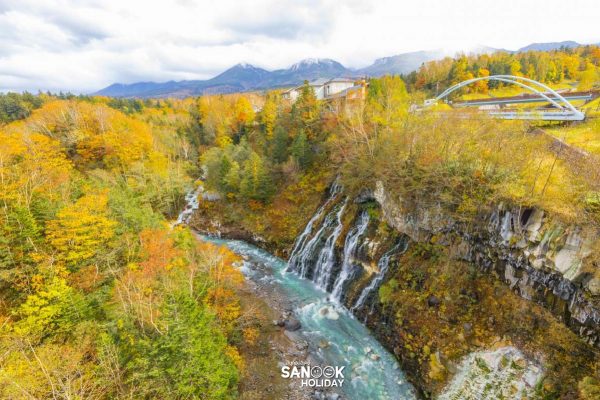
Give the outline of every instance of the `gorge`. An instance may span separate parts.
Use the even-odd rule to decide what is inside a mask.
[[[279,90],[193,97],[131,99],[44,93],[0,94],[0,318],[0,399],[174,399],[231,400],[458,399],[596,400],[600,398],[600,167],[600,47],[581,47],[461,56],[426,63],[410,74],[366,78],[354,95],[323,99],[308,82],[295,89],[298,98],[291,99]],[[509,74],[568,94],[591,91],[571,104],[586,120],[568,123],[546,120],[537,110],[555,111],[523,97],[517,83],[478,78]],[[498,119],[493,114],[457,107],[466,103],[498,103],[507,99],[533,119]],[[464,81],[447,102],[418,106]]]
[[[521,351],[518,340],[509,340],[506,336],[490,338],[475,332],[480,323],[491,324],[491,331],[495,331],[493,316],[484,322],[475,317],[462,324],[450,319],[449,324],[459,326],[460,334],[448,341],[465,341],[466,346],[457,352],[464,356],[450,360],[445,349],[429,340],[423,347],[426,354],[420,362],[409,344],[393,334],[398,322],[390,319],[385,302],[386,289],[407,260],[407,254],[420,248],[434,237],[435,245],[449,248],[453,259],[465,261],[496,281],[504,281],[506,296],[541,304],[593,346],[597,341],[597,310],[567,277],[560,280],[557,272],[549,272],[544,258],[565,262],[567,250],[570,263],[579,265],[588,252],[582,245],[584,240],[552,234],[542,222],[541,211],[526,210],[514,217],[511,211],[495,210],[476,234],[460,230],[460,224],[451,225],[442,212],[416,208],[417,212],[410,216],[399,200],[392,200],[379,181],[373,191],[364,191],[358,196],[350,197],[336,180],[292,247],[288,263],[244,241],[205,236],[200,239],[224,245],[245,257],[245,263],[262,263],[272,268],[272,277],[258,277],[278,286],[291,303],[294,315],[302,324],[301,332],[318,358],[325,363],[340,363],[352,371],[349,383],[341,393],[348,398],[400,398],[427,397],[436,392],[439,398],[526,398],[536,393],[546,372],[545,355],[531,351],[526,344]],[[433,294],[425,297],[426,308],[437,310],[455,301],[452,297]],[[393,357],[376,342],[375,337],[398,358],[404,372],[417,389],[416,393],[408,386]],[[455,287],[458,295],[479,303],[475,288]],[[191,226],[202,232],[207,232],[201,219],[196,214]],[[544,249],[533,250],[513,238],[523,234],[530,246]],[[523,254],[536,254],[532,259],[538,263],[535,270]],[[265,247],[259,238],[246,238],[259,246]],[[257,281],[253,271],[246,278]],[[408,326],[416,336],[422,334]],[[359,321],[370,328],[371,334]],[[436,371],[444,377],[435,377]]]

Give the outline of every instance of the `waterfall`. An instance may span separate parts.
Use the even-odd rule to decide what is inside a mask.
[[[330,189],[329,197],[308,222],[305,228],[295,241],[288,264],[287,270],[296,272],[301,278],[310,278],[316,286],[326,291],[331,291],[332,298],[338,301],[342,299],[344,287],[352,277],[355,268],[353,262],[361,237],[365,232],[369,223],[369,214],[364,210],[353,228],[347,233],[344,244],[340,270],[337,277],[333,276],[336,269],[336,244],[342,233],[343,229],[342,217],[348,202],[347,197],[342,204],[337,204],[325,215],[326,211],[336,199],[342,188],[335,182]],[[362,292],[352,310],[361,307],[372,292],[377,289],[383,280],[388,268],[391,256],[398,250],[399,244],[382,256],[378,263],[379,272]],[[318,229],[316,225],[321,219],[322,221]]]
[[[505,244],[508,244],[513,235],[512,219],[511,212],[507,211],[502,221],[501,226],[500,234],[503,239]]]
[[[347,199],[336,215],[336,222],[337,224],[331,234],[327,239],[318,257],[313,276],[313,281],[322,289],[327,290],[330,281],[331,275],[335,262],[335,244],[343,229],[343,224],[341,218],[347,202]]]
[[[184,210],[179,214],[177,219],[174,225],[178,225],[183,223],[186,224],[188,223],[194,211],[199,208],[199,202],[198,198],[203,189],[202,186],[198,186],[195,190],[190,190],[185,196],[186,204]]]
[[[319,390],[328,390],[326,394],[311,396],[308,392],[308,397],[318,398],[357,400],[372,399],[417,400],[416,396],[393,355],[380,345],[368,329],[347,310],[340,305],[332,304],[328,293],[318,289],[312,281],[302,279],[295,273],[283,273],[287,262],[243,241],[222,239],[201,236],[201,240],[227,246],[242,257],[248,267],[244,272],[248,278],[257,285],[257,290],[261,292],[265,288],[267,294],[273,293],[277,295],[267,295],[266,303],[275,309],[292,307],[295,316],[301,324],[301,330],[295,334],[308,344],[308,361],[320,365],[329,365],[344,367],[345,382],[338,390],[330,394],[328,388],[315,388]],[[258,265],[268,267],[257,269]]]
[[[293,270],[300,273],[301,276],[305,277],[308,270],[307,265],[307,260],[314,251],[323,233],[334,221],[330,214],[325,217],[325,221],[322,223],[320,228],[310,240],[309,239],[315,223],[320,219],[327,208],[333,201],[341,191],[342,187],[338,184],[336,180],[330,188],[329,197],[326,201],[317,211],[310,220],[301,234],[296,240],[289,260],[287,270]]]
[[[345,240],[343,256],[344,256],[341,270],[333,286],[332,297],[337,300],[341,300],[343,288],[345,283],[350,277],[352,274],[352,261],[360,238],[367,228],[369,221],[369,215],[365,210],[361,215],[358,223],[347,235]]]
[[[305,278],[308,276],[309,268],[311,265],[311,260],[314,255],[317,254],[318,246],[326,230],[335,226],[333,234],[328,237],[325,247],[327,246],[329,240],[336,231],[342,229],[341,215],[342,215],[347,203],[347,198],[342,205],[336,211],[334,210],[327,215],[321,227],[314,236],[313,238],[308,241],[304,249],[301,250],[299,260],[297,263],[299,267],[299,271],[296,269],[299,273],[301,277]],[[334,241],[331,245],[333,251]]]
[[[294,263],[297,258],[297,256],[305,246],[309,236],[312,231],[313,226],[316,221],[320,219],[323,213],[327,207],[336,196],[340,193],[342,187],[338,184],[336,179],[332,185],[329,192],[329,197],[326,201],[317,211],[310,220],[306,226],[304,230],[296,240],[291,255],[289,262],[290,265],[294,265]]]
[[[378,262],[378,267],[379,271],[366,287],[364,288],[355,304],[351,309],[352,312],[362,307],[369,296],[373,291],[378,289],[384,278],[388,270],[391,257],[395,254],[400,247],[403,249],[399,251],[400,254],[405,252],[408,246],[408,240],[404,240],[400,243],[399,243],[393,247],[380,258]]]

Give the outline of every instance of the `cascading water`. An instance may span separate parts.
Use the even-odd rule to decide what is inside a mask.
[[[321,218],[325,210],[341,191],[342,188],[336,180],[332,185],[329,192],[329,196],[325,203],[320,207],[310,220],[303,231],[296,240],[288,263],[288,269],[293,270],[297,270],[299,260],[305,249],[306,245],[315,223],[317,221]]]
[[[330,212],[326,217],[322,225],[313,237],[309,240],[304,248],[300,249],[298,256],[299,258],[294,268],[302,278],[307,278],[312,262],[313,255],[317,254],[317,251],[322,243],[322,239],[326,232],[335,226],[335,227],[339,226],[338,220],[337,216],[344,210],[346,203],[345,203],[335,211]]]
[[[369,222],[368,213],[362,213],[357,223],[346,236],[342,268],[333,286],[332,297],[317,288],[318,283],[322,290],[330,280],[335,260],[335,243],[341,232],[341,218],[349,199],[330,208],[341,188],[332,187],[328,201],[320,207],[294,245],[295,274],[286,274],[286,262],[246,242],[202,236],[198,239],[226,246],[244,258],[241,270],[248,279],[277,287],[291,303],[302,328],[299,335],[310,344],[312,361],[325,365],[345,366],[347,380],[341,388],[342,397],[349,400],[380,399],[415,400],[416,396],[413,388],[406,380],[396,360],[339,301],[346,282],[352,278],[354,257],[361,237],[367,229]],[[506,388],[516,387],[520,393],[528,394],[542,376],[541,368],[530,364],[524,368],[510,361],[511,369],[504,372],[505,358],[519,362],[523,358],[509,347],[498,351],[472,355],[466,358],[457,375],[439,398],[475,398],[490,399],[505,396]],[[362,308],[374,291],[381,285],[389,268],[390,260],[395,254],[406,251],[409,241],[403,240],[382,256],[378,262],[379,272],[362,291],[352,310]],[[199,187],[186,195],[187,206],[180,214],[176,223],[187,223],[194,210],[198,208],[198,197],[203,188]],[[306,276],[318,252],[319,265],[313,276],[314,283],[298,276]],[[260,276],[255,265],[263,265],[273,272],[271,276]],[[323,219],[321,226],[310,239],[311,233],[319,219]],[[333,209],[323,218],[327,208]],[[324,243],[323,237],[329,234]]]
[[[311,239],[307,241],[305,246],[299,250],[295,257],[294,265],[287,268],[297,272],[301,277],[306,278],[308,277],[310,270],[315,261],[315,255],[318,255],[319,250],[323,244],[323,239],[326,234],[333,229],[334,232],[341,224],[340,218],[346,206],[347,200],[341,205],[337,204],[330,213],[326,215],[324,221],[319,229]]]
[[[347,202],[344,202],[343,206],[341,207],[336,215],[336,222],[337,224],[331,234],[327,239],[324,246],[319,255],[313,276],[313,280],[318,286],[324,290],[327,290],[330,280],[333,267],[335,263],[335,245],[343,229],[343,224],[341,219]]]
[[[351,276],[353,271],[353,260],[359,240],[367,228],[369,221],[369,214],[365,211],[360,216],[358,224],[347,234],[344,246],[342,267],[339,274],[334,283],[332,293],[332,297],[337,300],[341,300],[343,292],[344,285]],[[330,275],[331,271],[328,272]]]
[[[286,262],[262,250],[243,241],[229,240],[210,237],[201,237],[202,240],[226,246],[244,258],[247,265],[264,265],[274,272],[271,279],[260,278],[259,269],[246,268],[242,270],[253,282],[264,281],[271,285],[276,285],[294,306],[294,312],[303,327],[299,332],[302,338],[310,343],[312,362],[322,365],[345,366],[345,381],[341,388],[342,397],[318,397],[322,398],[336,398],[350,400],[415,400],[416,396],[412,387],[407,381],[396,360],[348,310],[329,300],[327,294],[316,287],[313,282],[300,278],[297,274],[285,273]],[[310,395],[311,388],[307,388],[307,399]]]
[[[184,223],[188,223],[194,211],[199,208],[199,202],[198,197],[203,190],[202,186],[198,186],[195,190],[190,190],[185,196],[186,205],[183,211],[181,211],[174,225],[178,225]]]
[[[341,219],[348,200],[336,205],[323,220],[321,228],[308,240],[316,222],[321,219],[326,210],[340,192],[340,187],[334,186],[325,205],[319,209],[294,245],[294,256],[297,261],[295,270],[299,274],[287,274],[285,261],[274,256],[245,242],[204,236],[198,239],[226,246],[244,258],[241,270],[248,279],[277,286],[295,307],[295,312],[302,325],[301,336],[310,344],[312,361],[326,365],[345,366],[346,381],[341,388],[342,397],[349,400],[378,399],[384,400],[393,399],[412,400],[417,399],[412,386],[408,383],[395,358],[381,346],[363,325],[354,318],[350,312],[336,303],[331,303],[326,294],[310,281],[300,278],[301,269],[308,270],[310,262],[322,244],[322,237],[333,228],[333,232],[329,236],[331,246],[326,246],[328,250],[323,260],[329,259],[329,249],[333,250],[336,239],[341,233]],[[201,187],[185,196],[188,204],[177,220],[178,224],[188,222],[193,210],[198,208],[198,197]],[[253,266],[258,264],[266,266],[274,273],[270,278],[266,276],[261,277]],[[366,228],[368,221],[361,217],[360,222],[351,233],[358,238]],[[346,254],[353,253],[357,245],[349,243]],[[327,347],[321,347],[322,343],[328,343]]]
[[[401,254],[405,252],[408,246],[408,240],[404,240],[392,248],[381,257],[378,262],[378,267],[379,271],[376,275],[362,291],[359,297],[350,311],[354,311],[362,307],[370,294],[379,288],[389,268],[391,257],[396,254]]]

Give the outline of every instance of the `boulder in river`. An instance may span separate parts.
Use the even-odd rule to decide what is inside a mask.
[[[296,349],[300,351],[303,351],[308,349],[309,345],[307,341],[300,341],[296,343]]]
[[[294,318],[291,318],[284,321],[284,328],[289,331],[296,331],[300,329],[301,327],[301,322]]]
[[[333,320],[335,320],[339,319],[339,315],[337,311],[332,307],[328,306],[324,306],[319,310],[319,314],[324,317]]]

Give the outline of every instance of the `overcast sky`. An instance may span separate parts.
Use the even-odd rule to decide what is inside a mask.
[[[268,69],[284,68],[301,59],[311,57],[334,58],[349,67],[364,67],[377,58],[417,50],[439,49],[456,50],[482,45],[514,50],[530,43],[570,40],[586,43],[600,42],[600,3],[596,0],[416,0],[412,1],[392,0],[212,0],[0,0],[0,90],[38,90],[91,92],[115,82],[158,81],[210,78],[238,62],[246,62]]]

